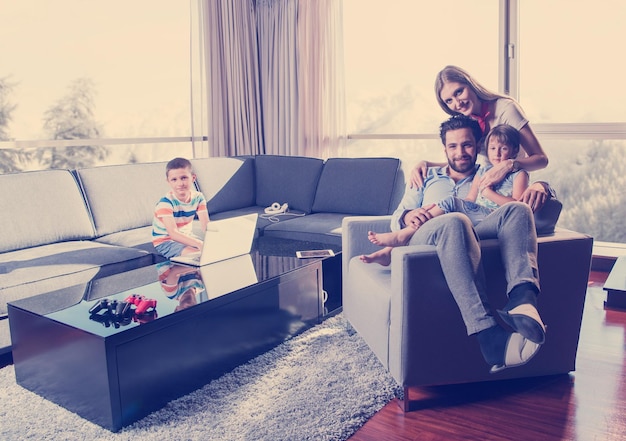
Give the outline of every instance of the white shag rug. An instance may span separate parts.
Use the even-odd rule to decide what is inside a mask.
[[[0,439],[7,440],[155,440],[246,440],[294,440],[346,440],[374,414],[395,396],[401,396],[401,389],[385,370],[363,340],[339,314],[310,329],[192,393],[171,402],[165,407],[116,433],[112,433],[16,385],[13,365],[0,369]]]

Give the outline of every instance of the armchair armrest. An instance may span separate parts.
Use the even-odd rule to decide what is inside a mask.
[[[388,370],[401,385],[428,384],[439,384],[463,382],[471,378],[483,378],[488,371],[477,344],[468,339],[464,323],[459,310],[449,289],[437,255],[436,247],[432,245],[395,247],[392,253],[390,277],[391,287],[389,294]],[[489,255],[499,252],[499,248],[495,242],[495,248],[489,244]],[[506,303],[499,297],[505,294],[498,292],[497,306]],[[463,368],[459,369],[459,360],[463,360]],[[497,279],[504,278],[499,273]]]

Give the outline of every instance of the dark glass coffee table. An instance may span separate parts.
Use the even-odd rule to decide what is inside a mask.
[[[10,303],[9,311],[16,379],[20,385],[111,431],[116,431],[162,407],[168,402],[198,388],[320,321],[341,308],[341,255],[336,246],[336,257],[321,259],[299,259],[294,256],[296,250],[330,248],[316,243],[261,238],[256,241],[252,254],[198,269],[173,265],[167,262],[95,280],[85,285],[56,291]],[[156,308],[149,307],[145,313],[136,314],[137,301],[126,314],[113,306],[122,304],[130,296],[156,301]]]

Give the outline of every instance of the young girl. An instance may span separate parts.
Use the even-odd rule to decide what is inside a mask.
[[[480,168],[473,179],[471,189],[465,199],[451,196],[444,199],[428,209],[432,217],[451,212],[460,212],[466,214],[475,225],[500,206],[508,202],[519,200],[529,184],[529,175],[525,170],[518,170],[509,172],[502,181],[490,187],[481,188],[482,177],[490,168],[505,161],[514,161],[520,149],[520,136],[518,131],[509,125],[504,124],[494,127],[488,134],[485,141],[489,166]],[[408,226],[401,230],[387,233],[368,232],[368,237],[371,243],[386,247],[369,255],[361,256],[361,260],[367,263],[375,262],[385,266],[390,264],[392,247],[407,245],[417,228]]]

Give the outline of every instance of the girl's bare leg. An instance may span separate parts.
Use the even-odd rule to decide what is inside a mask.
[[[360,260],[366,263],[377,263],[383,266],[389,266],[391,262],[391,252],[394,247],[386,247],[382,249],[370,254],[366,255],[361,255]]]
[[[409,241],[414,233],[415,233],[416,229],[411,227],[406,227],[401,230],[395,232],[379,233],[371,231],[368,232],[368,239],[373,243],[380,246],[386,246],[393,247],[406,245]]]

